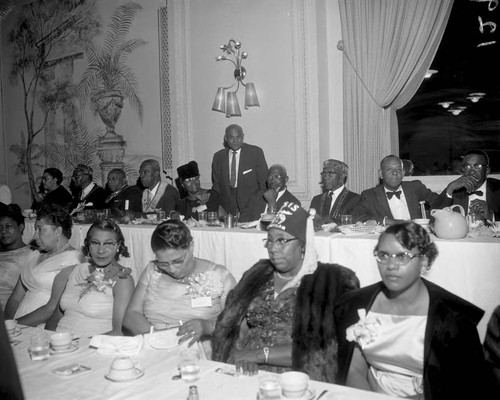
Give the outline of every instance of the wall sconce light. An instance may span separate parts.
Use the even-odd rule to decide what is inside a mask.
[[[424,79],[428,79],[429,78],[434,74],[438,72],[438,70],[430,69],[425,73],[424,78]]]
[[[441,106],[446,109],[450,107],[451,104],[454,104],[454,102],[441,102],[437,104],[441,105]]]
[[[245,109],[254,106],[260,106],[254,84],[252,83],[243,83],[246,75],[246,70],[242,65],[242,61],[248,57],[247,52],[241,52],[241,43],[230,38],[228,43],[219,47],[224,54],[220,56],[216,57],[216,61],[229,61],[235,65],[234,75],[234,82],[229,87],[218,87],[212,110],[225,113],[228,118],[232,116],[241,116],[241,112],[236,94],[240,86],[240,84],[245,87]],[[237,85],[236,90],[226,93],[227,90],[232,88],[235,85]]]
[[[466,98],[472,101],[473,103],[477,103],[478,101],[484,97],[485,93],[472,93]]]

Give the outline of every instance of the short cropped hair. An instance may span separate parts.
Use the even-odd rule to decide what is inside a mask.
[[[0,212],[0,218],[7,217],[13,220],[18,225],[24,225],[25,223],[25,218],[22,213],[20,206],[16,204],[9,204],[2,208]]]
[[[489,157],[485,151],[478,149],[471,149],[473,150],[469,150],[464,156],[464,157],[468,155],[479,155],[484,157],[486,161],[487,166],[490,166]]]
[[[71,217],[67,210],[55,204],[43,204],[37,212],[37,216],[36,220],[39,221],[43,219],[48,223],[54,226],[62,228],[62,233],[67,239],[71,239],[73,222]]]
[[[169,249],[187,249],[193,241],[193,239],[189,229],[184,223],[179,220],[170,219],[157,226],[152,235],[151,240],[151,247],[154,252]]]

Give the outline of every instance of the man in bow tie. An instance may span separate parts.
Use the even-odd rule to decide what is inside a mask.
[[[447,194],[448,198],[452,199],[453,204],[458,204],[462,206],[467,214],[474,214],[478,220],[500,221],[500,180],[486,177],[490,173],[489,158],[486,152],[476,149],[467,152],[462,161],[462,177],[450,184],[447,189]]]
[[[321,224],[334,222],[340,225],[340,215],[345,214],[353,214],[353,211],[360,199],[360,195],[349,190],[344,186],[347,180],[349,167],[344,162],[333,159],[329,159],[323,162],[323,170],[321,173],[321,184],[323,189],[323,193],[313,197],[310,207],[316,209],[315,226],[317,229]]]
[[[447,188],[439,195],[433,192],[429,189],[419,180],[409,181],[403,181],[404,171],[402,160],[398,157],[394,155],[389,155],[384,158],[380,164],[379,176],[382,180],[382,184],[370,189],[365,190],[361,194],[361,199],[353,213],[356,221],[366,222],[368,221],[388,225],[400,222],[406,220],[411,220],[422,217],[420,202],[425,202],[428,208],[441,208],[452,203],[446,195],[448,189],[452,187],[455,181],[449,184]],[[425,217],[429,218],[428,213]]]

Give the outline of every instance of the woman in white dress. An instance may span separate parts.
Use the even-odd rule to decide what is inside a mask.
[[[93,224],[88,231],[82,250],[85,256],[89,256],[89,261],[75,266],[67,277],[67,283],[53,315],[47,323],[47,329],[54,329],[58,331],[73,332],[83,336],[92,336],[98,334],[122,335],[122,322],[125,311],[134,290],[134,284],[130,268],[123,267],[118,261],[121,256],[128,257],[129,253],[124,241],[124,237],[119,226],[111,219],[103,219]]]
[[[6,318],[16,318],[20,324],[32,326],[44,325],[48,318],[52,315],[55,299],[51,299],[52,287],[60,285],[60,279],[55,279],[65,267],[77,265],[82,261],[82,255],[68,243],[71,236],[72,224],[71,218],[67,211],[58,206],[49,205],[41,208],[37,214],[34,239],[38,248],[29,258],[25,267],[22,272],[14,290],[6,305]]]
[[[124,320],[124,328],[134,335],[149,332],[151,326],[160,329],[170,325],[178,325],[182,320],[182,325],[178,330],[179,344],[190,339],[189,345],[209,337],[213,332],[216,318],[222,310],[228,293],[236,284],[234,277],[225,267],[210,261],[196,258],[193,254],[194,243],[189,229],[183,222],[176,220],[168,220],[157,227],[152,236],[151,245],[157,259],[150,262],[142,274],[126,312]]]
[[[3,310],[18,281],[22,269],[26,264],[26,262],[32,253],[32,249],[24,243],[22,236],[25,225],[25,219],[18,204],[11,204],[1,208],[0,215],[0,306]]]

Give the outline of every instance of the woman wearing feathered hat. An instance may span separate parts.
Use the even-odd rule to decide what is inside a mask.
[[[359,287],[359,281],[353,271],[336,264],[317,263],[314,247],[314,233],[312,220],[307,211],[293,203],[285,203],[269,226],[268,235],[264,242],[270,258],[261,260],[246,272],[238,284],[229,294],[223,312],[219,315],[212,339],[213,360],[233,363],[246,374],[256,374],[258,369],[280,372],[293,369],[306,372],[312,379],[333,382],[336,374],[336,345],[333,309],[337,298],[344,293]]]
[[[188,194],[187,197],[181,198],[176,205],[176,211],[185,216],[186,220],[193,218],[198,220],[198,213],[202,211],[212,212],[218,212],[220,202],[219,197],[219,193],[214,190],[201,188],[200,183],[200,175],[198,165],[195,161],[190,161],[190,162],[177,168],[180,182]]]

